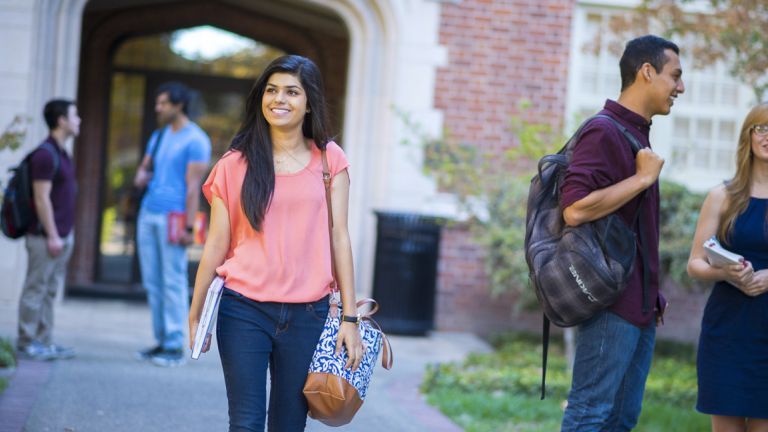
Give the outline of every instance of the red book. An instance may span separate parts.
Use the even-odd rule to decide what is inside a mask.
[[[168,215],[168,241],[171,243],[179,243],[182,235],[186,232],[186,214],[183,212],[170,212]],[[193,238],[195,244],[202,244],[205,242],[207,230],[207,215],[203,212],[197,212],[195,216],[193,227]]]

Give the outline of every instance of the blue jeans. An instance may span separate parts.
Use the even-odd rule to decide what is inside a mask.
[[[151,311],[154,336],[158,344],[167,350],[182,349],[185,344],[184,332],[187,324],[189,283],[187,273],[187,256],[186,247],[168,242],[167,227],[168,214],[150,212],[142,209],[138,215],[137,230],[138,253],[143,285],[146,290]]]
[[[636,424],[640,414],[645,384],[650,368],[655,340],[655,326],[652,324],[645,328],[639,328],[611,312],[603,311],[579,326],[576,335],[576,349],[572,385],[562,423],[562,432],[579,431],[630,431]]]
[[[327,297],[312,303],[278,303],[253,301],[234,291],[225,288],[220,304],[217,325],[217,340],[224,373],[229,409],[230,432],[263,431],[268,412],[268,430],[276,432],[297,432],[305,429],[308,409],[306,400],[302,392],[314,351],[325,323],[329,308]],[[271,386],[267,413],[266,374],[269,368]]]

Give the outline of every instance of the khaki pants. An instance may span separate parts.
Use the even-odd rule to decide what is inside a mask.
[[[64,240],[64,247],[61,253],[56,257],[51,257],[47,250],[47,241],[45,236],[29,235],[25,237],[25,243],[28,254],[28,265],[26,277],[20,300],[19,310],[17,347],[21,350],[35,340],[47,345],[52,344],[53,312],[53,306],[57,292],[63,288],[65,282],[67,265],[73,249],[74,237],[71,232]]]

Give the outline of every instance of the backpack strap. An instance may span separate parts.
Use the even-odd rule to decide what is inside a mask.
[[[42,148],[47,150],[51,155],[53,160],[54,170],[53,176],[55,177],[59,170],[60,166],[60,156],[58,152],[58,149],[54,148],[52,144],[46,141],[41,144],[38,148]]]
[[[148,171],[154,171],[154,167],[157,153],[158,153],[166,127],[160,127],[157,131],[156,139],[154,141],[154,146],[150,154],[149,153],[150,159],[150,163]]]
[[[40,149],[44,149],[50,153],[53,161],[54,168],[52,182],[58,173],[60,168],[60,158],[59,151],[54,145],[47,141],[45,141],[35,150],[29,153],[27,157],[31,159],[32,154],[36,151]],[[43,229],[42,223],[35,217],[28,230],[28,232],[35,233],[40,233]],[[30,188],[32,183],[30,178]]]
[[[648,287],[650,274],[646,235],[642,221],[645,210],[643,204],[647,194],[647,189],[641,193],[640,202],[636,211],[634,220],[638,227],[639,237],[641,248],[641,253],[643,268],[642,297],[642,311],[644,315],[649,311]],[[606,115],[598,114],[594,117],[599,117],[609,119],[622,133],[625,137],[629,141],[635,155],[640,151],[643,147],[634,135],[629,132],[627,128],[612,117]]]
[[[542,368],[541,391],[541,400],[545,400],[545,390],[547,366],[548,354],[549,339],[550,333],[550,322],[546,315],[547,314],[542,314],[543,318],[543,339],[542,362]]]

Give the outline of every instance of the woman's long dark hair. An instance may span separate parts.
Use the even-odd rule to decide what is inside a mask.
[[[312,111],[305,116],[302,126],[303,136],[312,140],[319,149],[324,149],[331,137],[322,79],[319,69],[310,59],[296,55],[287,55],[276,59],[269,64],[254,84],[246,102],[245,120],[233,140],[230,149],[240,151],[247,161],[247,169],[241,192],[242,208],[253,229],[261,232],[264,218],[273,196],[275,184],[275,174],[273,162],[273,151],[269,125],[262,112],[262,98],[269,78],[276,73],[287,73],[297,77],[305,91],[307,98],[307,109]]]

